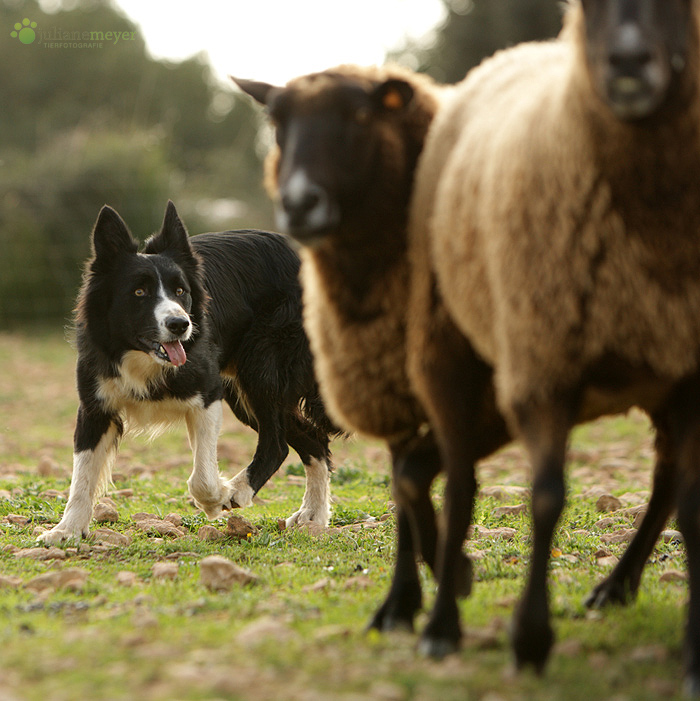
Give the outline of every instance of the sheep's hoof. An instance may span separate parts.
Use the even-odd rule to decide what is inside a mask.
[[[515,655],[516,667],[520,670],[531,666],[538,675],[543,674],[554,640],[554,635],[550,626],[546,624],[535,629],[530,628],[526,632],[516,626],[512,638],[512,644]]]
[[[634,594],[627,585],[623,581],[610,578],[607,578],[593,589],[591,593],[584,602],[585,606],[589,608],[599,609],[609,605],[627,605],[634,598]]]
[[[436,660],[440,660],[459,651],[459,640],[455,640],[450,638],[445,638],[429,637],[424,634],[419,643],[418,648],[419,652],[425,656]]]
[[[401,631],[413,633],[414,629],[413,621],[416,613],[420,608],[420,596],[417,602],[413,600],[405,602],[398,601],[394,598],[388,597],[372,618],[367,627],[368,630],[374,629],[382,632]]]

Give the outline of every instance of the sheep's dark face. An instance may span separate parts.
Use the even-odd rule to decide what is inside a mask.
[[[278,151],[273,157],[272,189],[276,202],[277,226],[303,244],[312,246],[338,231],[340,225],[347,222],[349,212],[361,204],[371,191],[386,148],[386,134],[393,117],[411,101],[413,91],[409,84],[401,80],[390,80],[374,85],[367,80],[360,81],[343,74],[328,72],[296,79],[283,89],[264,84],[235,80],[241,88],[267,107],[275,128]]]
[[[648,118],[665,102],[686,65],[693,23],[692,0],[582,0],[585,17],[586,45],[587,61],[595,89],[619,119],[630,121]]]

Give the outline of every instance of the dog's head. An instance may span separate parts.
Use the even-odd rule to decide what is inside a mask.
[[[187,361],[187,349],[202,327],[206,296],[201,281],[200,264],[190,245],[187,232],[173,204],[169,201],[160,233],[149,238],[142,253],[125,223],[116,211],[105,205],[99,213],[92,235],[93,255],[88,265],[76,312],[79,333],[88,334],[93,344],[101,348],[112,361],[119,362],[126,351],[143,351],[156,362],[165,366],[179,367]]]

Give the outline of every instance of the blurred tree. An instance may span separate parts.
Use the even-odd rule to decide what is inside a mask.
[[[0,324],[68,317],[89,247],[89,234],[100,207],[107,202],[120,212],[139,238],[147,236],[159,225],[168,196],[176,202],[192,233],[215,228],[270,227],[272,209],[262,187],[262,166],[257,147],[260,117],[251,104],[233,99],[232,90],[216,80],[203,54],[177,64],[152,59],[136,26],[108,0],[71,0],[66,11],[57,0],[55,14],[44,13],[36,0],[0,0],[0,31],[8,33],[0,43],[0,244],[4,253],[0,263]],[[44,44],[47,35],[90,31],[134,32],[133,40],[103,43],[100,48],[48,48]],[[26,18],[36,23],[36,41],[26,45],[9,35],[16,23]],[[245,208],[201,206],[230,197],[245,202]],[[225,214],[216,221],[209,214],[216,210]]]
[[[556,36],[561,28],[562,4],[559,0],[443,0],[447,10],[447,16],[443,24],[422,40],[408,43],[405,47],[392,54],[392,58],[431,75],[440,82],[454,83],[462,79],[468,70],[499,49],[524,41],[546,39]]]

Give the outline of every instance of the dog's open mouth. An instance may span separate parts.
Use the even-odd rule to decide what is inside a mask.
[[[156,358],[172,364],[173,366],[178,367],[185,364],[187,357],[182,343],[178,340],[170,342],[150,342],[142,339],[144,343],[150,350]]]

